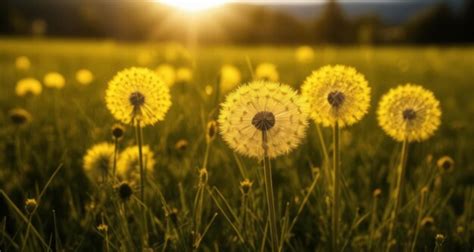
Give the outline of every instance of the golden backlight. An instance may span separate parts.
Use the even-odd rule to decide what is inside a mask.
[[[223,5],[229,1],[230,0],[155,0],[158,2],[171,6],[178,8],[185,11],[192,12],[197,12],[217,7]]]

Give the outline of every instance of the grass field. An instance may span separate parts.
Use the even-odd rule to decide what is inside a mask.
[[[122,44],[111,41],[80,41],[1,39],[0,44],[0,243],[0,251],[99,251],[134,251],[145,246],[158,251],[269,251],[270,246],[262,168],[258,161],[234,154],[219,135],[206,146],[206,126],[208,121],[217,119],[220,104],[225,96],[217,83],[220,66],[229,62],[239,68],[244,82],[251,81],[254,67],[263,61],[277,65],[281,81],[298,89],[310,72],[328,64],[343,64],[352,66],[365,75],[372,89],[370,111],[360,122],[341,131],[341,167],[343,178],[340,233],[339,237],[341,251],[383,251],[387,246],[388,217],[393,205],[390,195],[394,183],[401,145],[387,136],[378,125],[375,112],[381,96],[391,88],[408,82],[419,84],[432,91],[441,102],[442,123],[435,135],[425,142],[410,144],[405,183],[395,235],[394,251],[472,251],[474,244],[474,129],[472,125],[474,116],[474,48],[396,47],[315,47],[315,60],[305,64],[295,62],[294,47],[259,46],[243,47],[224,46],[204,47],[191,52],[170,44]],[[194,76],[189,83],[177,83],[171,88],[172,106],[163,122],[144,128],[144,142],[155,153],[156,165],[148,177],[145,216],[136,189],[131,199],[124,202],[117,197],[114,180],[99,184],[84,173],[83,158],[88,148],[104,140],[113,143],[111,127],[116,122],[106,107],[104,98],[107,84],[117,72],[127,67],[141,66],[153,69],[162,62],[191,68]],[[290,154],[273,160],[273,177],[281,242],[284,251],[328,251],[331,246],[330,190],[326,173],[331,167],[325,160],[315,125],[312,121],[303,144]],[[66,86],[60,90],[44,89],[38,97],[17,97],[14,92],[17,81],[26,77],[34,77],[41,81],[47,72],[58,71],[66,78]],[[17,107],[24,108],[33,116],[30,124],[18,128],[10,122],[9,110]],[[91,70],[95,78],[89,86],[80,85],[74,78],[76,71],[82,68]],[[128,127],[119,145],[120,151],[136,143],[133,127]],[[442,171],[436,163],[443,155],[454,159],[454,169],[449,172]],[[26,55],[32,63],[28,71],[15,68],[15,58]],[[322,128],[323,141],[331,153],[331,128]],[[34,212],[25,210],[25,199],[36,199],[37,207]],[[253,184],[249,192],[244,195],[240,184],[247,177]],[[180,140],[186,140],[187,148],[175,147]],[[375,189],[381,189],[381,195],[374,196]],[[208,154],[207,168],[202,166]]]

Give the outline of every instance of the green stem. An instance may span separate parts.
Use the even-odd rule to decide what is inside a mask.
[[[340,197],[339,186],[340,167],[339,162],[340,157],[339,134],[339,125],[337,120],[333,128],[333,143],[334,147],[333,154],[333,194],[332,217],[332,247],[334,252],[339,251],[338,245],[339,225],[339,200],[340,202],[339,195]]]
[[[279,250],[278,246],[279,246],[276,215],[275,205],[274,200],[272,179],[272,175],[270,163],[268,155],[268,150],[267,131],[263,129],[262,134],[262,145],[264,153],[263,163],[264,169],[264,179],[265,187],[267,202],[268,210],[270,221],[270,231],[272,243],[272,252],[278,252]]]
[[[406,139],[405,138],[402,145],[400,163],[398,167],[398,173],[397,182],[394,194],[391,196],[395,196],[395,201],[394,208],[392,212],[387,242],[387,252],[390,251],[393,235],[393,231],[395,227],[399,209],[399,207],[401,199],[401,188],[403,187],[406,162],[408,153],[408,143]]]
[[[116,178],[116,167],[117,163],[118,149],[118,139],[114,137],[114,152],[113,169],[112,174],[113,178],[113,182]]]
[[[321,129],[319,124],[316,124],[316,127],[319,140],[323,154],[324,161],[327,162],[329,159],[329,157],[326,146],[322,133]]]
[[[369,229],[369,244],[368,251],[371,252],[372,250],[374,238],[375,228],[375,224],[377,215],[377,207],[378,199],[377,195],[374,199],[374,203],[372,208],[371,219]]]
[[[139,160],[140,176],[140,199],[144,204],[144,197],[145,185],[144,187],[145,181],[145,176],[143,160],[142,145],[142,132],[140,124],[140,120],[136,119],[136,138],[138,146],[138,151],[139,157],[138,155]]]
[[[29,214],[28,222],[26,231],[24,239],[22,244],[21,251],[24,251],[26,247],[27,242],[30,230],[31,223],[32,221],[32,216],[33,218],[32,214]]]
[[[425,204],[425,196],[426,192],[423,190],[422,189],[420,203],[420,207],[416,224],[415,231],[414,239],[412,244],[411,249],[412,252],[415,251],[416,244],[419,233],[420,224],[422,220],[424,204]]]
[[[139,119],[136,119],[136,138],[138,145],[139,162],[140,174],[140,199],[143,204],[142,209],[143,220],[143,225],[145,232],[144,232],[142,248],[143,250],[147,245],[147,220],[146,215],[145,190],[145,182],[146,178],[145,175],[145,171],[143,161],[143,153],[142,149],[143,141],[142,131]]]

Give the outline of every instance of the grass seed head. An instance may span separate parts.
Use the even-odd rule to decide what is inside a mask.
[[[98,231],[106,233],[107,231],[108,233],[108,225],[103,223],[99,224],[97,227]]]
[[[175,149],[179,151],[184,151],[188,148],[189,144],[189,142],[188,141],[184,139],[181,139],[177,141],[175,145]]]
[[[254,182],[252,182],[248,179],[247,178],[245,179],[244,180],[240,182],[240,189],[242,193],[242,194],[247,195],[250,191],[252,187],[253,183]]]
[[[214,120],[212,120],[208,122],[207,126],[206,135],[206,140],[208,144],[214,140],[217,133],[217,122]]]
[[[36,199],[30,198],[28,199],[26,199],[25,204],[25,209],[28,214],[31,214],[37,206],[37,202]]]

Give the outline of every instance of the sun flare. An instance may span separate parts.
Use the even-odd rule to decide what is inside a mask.
[[[167,5],[172,6],[185,11],[192,12],[197,12],[217,7],[223,5],[229,1],[227,0],[202,0],[198,1],[194,0],[156,0],[159,2]]]

